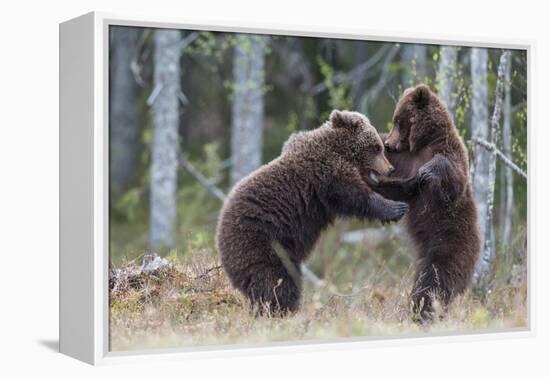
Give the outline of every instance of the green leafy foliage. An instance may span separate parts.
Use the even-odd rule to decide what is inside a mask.
[[[113,206],[115,213],[121,217],[123,221],[131,222],[135,221],[136,217],[136,210],[140,203],[141,195],[141,190],[138,188],[132,188],[126,192],[118,198]]]
[[[324,81],[327,87],[329,96],[328,107],[332,109],[349,109],[352,107],[351,102],[350,93],[349,87],[345,85],[339,85],[335,84],[333,80],[334,76],[334,68],[329,65],[322,57],[318,57],[317,63],[319,64],[320,70],[324,78]]]

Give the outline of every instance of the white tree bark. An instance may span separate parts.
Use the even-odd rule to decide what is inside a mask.
[[[110,88],[109,103],[110,160],[110,183],[115,191],[124,189],[132,180],[135,176],[137,161],[139,134],[137,115],[137,105],[138,87],[132,74],[130,66],[139,35],[139,28],[120,26],[111,26],[111,55],[109,67],[110,71],[109,90]]]
[[[351,97],[353,104],[353,110],[363,113],[366,113],[367,107],[366,99],[367,95],[367,82],[366,77],[367,71],[365,71],[355,79],[351,82]],[[357,41],[356,46],[354,50],[354,63],[355,67],[359,66],[367,61],[368,55],[368,46],[366,42],[362,41]]]
[[[476,273],[476,284],[479,289],[486,293],[489,291],[495,253],[492,226],[486,226],[485,230],[483,248]],[[494,146],[497,140],[499,123],[502,109],[503,95],[503,84],[505,73],[509,59],[510,51],[504,51],[501,56],[498,68],[494,111],[491,120],[491,128],[490,141]],[[489,155],[489,181],[488,183],[489,189],[487,197],[487,216],[484,223],[492,225],[493,215],[494,192],[496,173],[496,153],[494,152]]]
[[[481,48],[472,48],[470,53],[472,86],[471,109],[472,116],[471,121],[471,130],[472,138],[478,138],[484,140],[488,140],[489,134],[488,96],[488,89],[487,84],[488,54],[487,49]],[[473,168],[472,181],[475,199],[478,212],[481,240],[482,242],[481,251],[484,247],[485,229],[492,224],[487,224],[488,206],[487,199],[489,191],[489,164],[491,152],[484,148],[477,147],[473,162]]]
[[[511,157],[512,145],[511,118],[511,61],[507,65],[505,75],[505,95],[503,107],[503,152],[507,157]],[[510,237],[513,218],[513,205],[514,199],[513,176],[513,171],[510,169],[503,169],[505,180],[504,184],[505,192],[503,196],[505,199],[503,217],[503,226],[502,241],[503,245],[508,245],[510,241]]]
[[[237,38],[233,61],[233,92],[232,115],[231,148],[231,183],[234,184],[255,170],[261,165],[263,137],[264,107],[264,83],[265,55],[268,38],[264,36],[240,34]]]
[[[419,44],[404,44],[402,48],[402,61],[405,67],[403,78],[403,87],[406,88],[413,86],[422,82],[426,75],[426,68],[427,46]]]
[[[179,59],[181,49],[179,45],[181,38],[180,32],[176,30],[160,29],[155,32],[154,39],[154,99],[152,99],[153,129],[153,134],[151,150],[150,191],[150,244],[152,248],[167,247],[175,247],[174,234],[175,230],[177,205],[176,198],[179,146],[178,133],[179,119],[180,73]]]
[[[440,50],[440,54],[437,78],[439,87],[439,96],[446,104],[453,117],[455,116],[456,98],[455,90],[456,88],[456,84],[455,79],[457,67],[457,60],[458,48],[451,46],[442,46]]]

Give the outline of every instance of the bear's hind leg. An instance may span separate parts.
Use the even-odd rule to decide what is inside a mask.
[[[238,248],[229,249],[222,253],[222,263],[233,285],[243,293],[250,301],[259,314],[272,314],[283,315],[297,310],[299,306],[301,293],[301,275],[299,262],[292,259],[287,251],[278,243],[256,233],[245,238],[248,242],[240,244]],[[233,241],[230,245],[236,245]]]
[[[249,277],[248,284],[246,288],[245,293],[249,298],[260,314],[267,314],[284,315],[295,311],[299,308],[301,292],[301,278],[299,270],[299,266],[295,266],[292,271],[288,271],[282,262],[273,260],[268,263],[256,266]]]
[[[439,300],[444,309],[450,301],[453,289],[447,272],[446,266],[432,260],[429,258],[420,261],[416,274],[414,285],[411,294],[413,316],[413,320],[422,323],[429,323],[435,319],[434,317],[436,314],[434,306],[434,299]]]

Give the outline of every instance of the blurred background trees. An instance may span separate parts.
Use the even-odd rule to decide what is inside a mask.
[[[231,169],[231,183],[234,184],[255,170],[261,165],[263,140],[264,112],[264,86],[265,57],[268,37],[262,36],[241,34],[236,37],[236,43],[233,60],[232,107],[231,132],[231,157],[230,161]]]
[[[453,46],[442,46],[439,53],[440,53],[438,68],[438,92],[441,99],[446,103],[449,110],[454,117],[457,104],[456,77],[458,72],[457,67],[457,60],[458,48]]]
[[[500,121],[501,117],[504,92],[504,82],[510,55],[510,51],[503,51],[500,56],[497,71],[497,76],[495,94],[494,107],[491,118],[490,136],[489,140],[477,137],[472,138],[476,145],[480,145],[490,152],[485,164],[488,164],[487,195],[475,201],[479,208],[484,198],[486,202],[485,208],[486,212],[485,216],[480,216],[480,227],[483,229],[481,234],[483,243],[482,250],[474,279],[476,280],[476,287],[482,292],[489,292],[491,288],[492,273],[494,269],[494,263],[496,255],[495,244],[495,232],[493,226],[496,181],[496,170],[498,141],[500,137],[501,130]],[[507,157],[505,155],[503,161],[506,161]],[[510,165],[505,167],[510,170]]]
[[[140,130],[138,126],[138,85],[134,79],[130,68],[133,56],[138,42],[139,30],[135,28],[121,27],[113,27],[110,34],[111,41],[109,73],[110,77],[109,116],[109,122],[111,126],[110,143],[110,184],[112,189],[119,192],[131,183],[137,171],[139,140]]]
[[[151,109],[153,121],[153,131],[151,143],[150,184],[150,225],[149,238],[151,248],[158,248],[163,246],[175,247],[175,230],[177,203],[176,199],[178,168],[179,148],[180,142],[178,133],[180,116],[180,99],[183,105],[187,105],[185,98],[181,91],[180,76],[180,51],[181,33],[176,30],[163,29],[155,31],[154,38],[154,58],[153,90],[147,102]]]
[[[501,169],[500,175],[501,179],[499,183],[500,187],[500,201],[499,206],[501,211],[500,216],[503,222],[501,239],[503,244],[509,244],[511,234],[514,204],[514,172],[510,169]],[[511,82],[512,62],[509,62],[506,67],[504,82],[505,90],[505,94],[503,108],[503,115],[502,148],[504,153],[508,156],[512,156],[512,118],[511,97],[512,93]]]
[[[499,273],[500,266],[524,263],[527,205],[527,181],[500,161],[496,160],[494,214],[487,225],[491,151],[471,141],[474,136],[490,142],[490,115],[494,110],[498,68],[502,50],[491,49],[302,37],[291,37],[124,27],[111,27],[110,34],[110,253],[113,264],[137,257],[148,251],[184,254],[204,249],[213,250],[214,231],[221,198],[242,177],[279,155],[283,143],[294,131],[315,128],[325,121],[333,107],[364,112],[380,132],[388,131],[396,102],[405,88],[420,83],[427,83],[445,100],[453,114],[458,131],[468,145],[472,164],[471,175],[483,229],[490,226],[494,241],[495,259],[490,274]],[[526,172],[527,140],[526,112],[527,98],[526,53],[513,49],[504,75],[502,113],[493,144]],[[318,246],[321,250],[311,263],[316,273],[323,275],[328,268],[346,232],[380,224],[337,223],[334,232],[323,237]],[[412,261],[401,255],[394,258],[405,266]],[[385,255],[397,255],[390,247]]]
[[[489,132],[488,71],[488,53],[486,49],[476,48],[472,48],[470,52],[472,89],[471,104],[471,133],[472,137],[478,137],[484,140],[488,140]],[[487,223],[486,220],[488,213],[487,199],[489,192],[489,160],[490,152],[484,149],[478,148],[472,162],[472,170],[471,178],[478,212],[481,238],[483,244],[485,240],[485,235]]]

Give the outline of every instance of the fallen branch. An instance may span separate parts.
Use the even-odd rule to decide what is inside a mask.
[[[403,233],[401,227],[397,226],[388,226],[390,227],[378,228],[373,228],[358,230],[351,231],[343,233],[340,238],[341,242],[351,244],[359,243],[364,242],[371,242],[377,244],[382,242],[392,236],[399,236]]]
[[[502,162],[519,175],[526,179],[527,179],[527,173],[525,172],[519,167],[509,158],[492,143],[477,137],[471,138],[471,142],[472,142],[483,147],[500,158]]]
[[[219,270],[222,268],[222,265],[216,265],[216,266],[206,269],[206,271],[205,271],[199,275],[194,278],[196,279],[200,279],[205,277],[209,275],[211,272]]]
[[[207,190],[211,194],[222,202],[224,202],[227,197],[225,193],[201,173],[183,156],[180,156],[180,163],[184,169],[199,181]]]
[[[370,249],[378,247],[382,242],[396,238],[400,238],[405,240],[409,239],[401,224],[395,224],[377,228],[371,228],[346,232],[341,235],[340,242],[350,244],[366,243]],[[401,248],[395,248],[394,252],[399,254],[408,259],[411,259],[411,254]],[[394,275],[385,265],[384,267],[390,275]]]
[[[325,282],[314,274],[306,265],[302,263],[301,266],[301,271],[305,278],[309,280],[316,288],[319,288],[325,286]]]
[[[159,276],[163,273],[171,271],[173,267],[167,259],[161,257],[153,252],[148,252],[143,257],[142,265],[135,264],[135,260],[122,268],[110,268],[109,273],[109,285],[111,293],[118,293],[143,284],[143,276]]]
[[[182,155],[180,155],[180,163],[184,169],[199,181],[207,190],[211,194],[218,199],[223,203],[226,199],[227,195],[210,180],[207,178],[197,169]],[[315,275],[306,265],[302,263],[301,266],[301,271],[305,278],[309,280],[315,287],[319,287],[324,286],[324,281]]]

